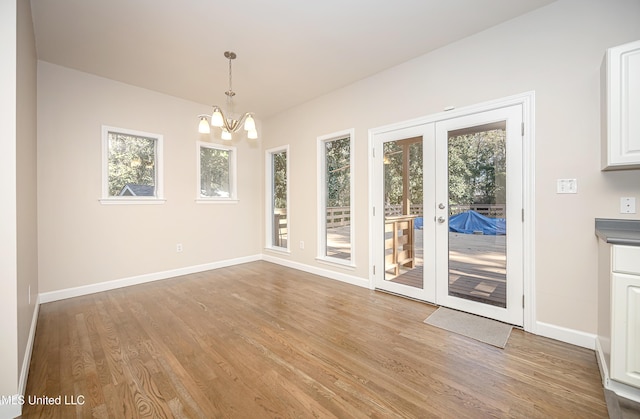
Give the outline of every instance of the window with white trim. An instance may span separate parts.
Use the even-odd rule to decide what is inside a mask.
[[[198,178],[197,189],[197,202],[237,202],[236,157],[236,148],[231,146],[201,142],[197,142],[197,149]]]
[[[267,205],[266,234],[267,248],[289,251],[289,216],[288,212],[289,204],[288,180],[289,166],[289,145],[281,147],[275,148],[266,151],[265,161],[266,175],[266,193]]]
[[[164,203],[163,188],[162,163],[163,135],[106,126],[102,126],[102,196],[101,203]]]
[[[353,241],[354,233],[353,205],[354,201],[353,172],[354,168],[353,148],[354,130],[347,130],[324,136],[318,138],[318,166],[319,170],[318,177],[319,207],[318,222],[319,226],[318,239],[318,259],[354,266],[354,245]]]

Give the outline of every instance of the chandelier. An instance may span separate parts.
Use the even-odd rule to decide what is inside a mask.
[[[216,105],[213,106],[213,111],[211,115],[199,115],[200,120],[198,129],[201,134],[210,134],[210,126],[221,128],[221,140],[232,140],[232,134],[240,130],[242,126],[247,133],[247,138],[252,139],[257,139],[258,137],[255,121],[252,113],[247,112],[237,119],[233,113],[233,97],[235,93],[232,89],[232,62],[237,56],[233,51],[227,51],[223,54],[229,61],[229,90],[225,92],[227,99],[227,107],[228,117],[225,116],[222,109]]]

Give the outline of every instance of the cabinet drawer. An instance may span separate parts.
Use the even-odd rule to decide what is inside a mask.
[[[612,271],[617,272],[635,274],[640,274],[640,247],[632,246],[626,246],[614,245],[612,248]]]

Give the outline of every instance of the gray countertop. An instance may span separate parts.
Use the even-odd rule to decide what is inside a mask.
[[[598,238],[610,244],[640,246],[640,220],[603,219],[595,218],[595,232]]]

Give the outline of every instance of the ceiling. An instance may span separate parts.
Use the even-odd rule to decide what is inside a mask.
[[[233,61],[233,89],[237,94],[234,101],[238,110],[255,112],[258,118],[267,117],[364,78],[550,3],[555,0],[330,0],[314,1],[292,0],[237,0],[233,1],[203,0],[160,1],[156,0],[31,0],[38,59],[204,104],[223,104],[228,86],[228,63],[223,51],[236,51],[237,59]]]

